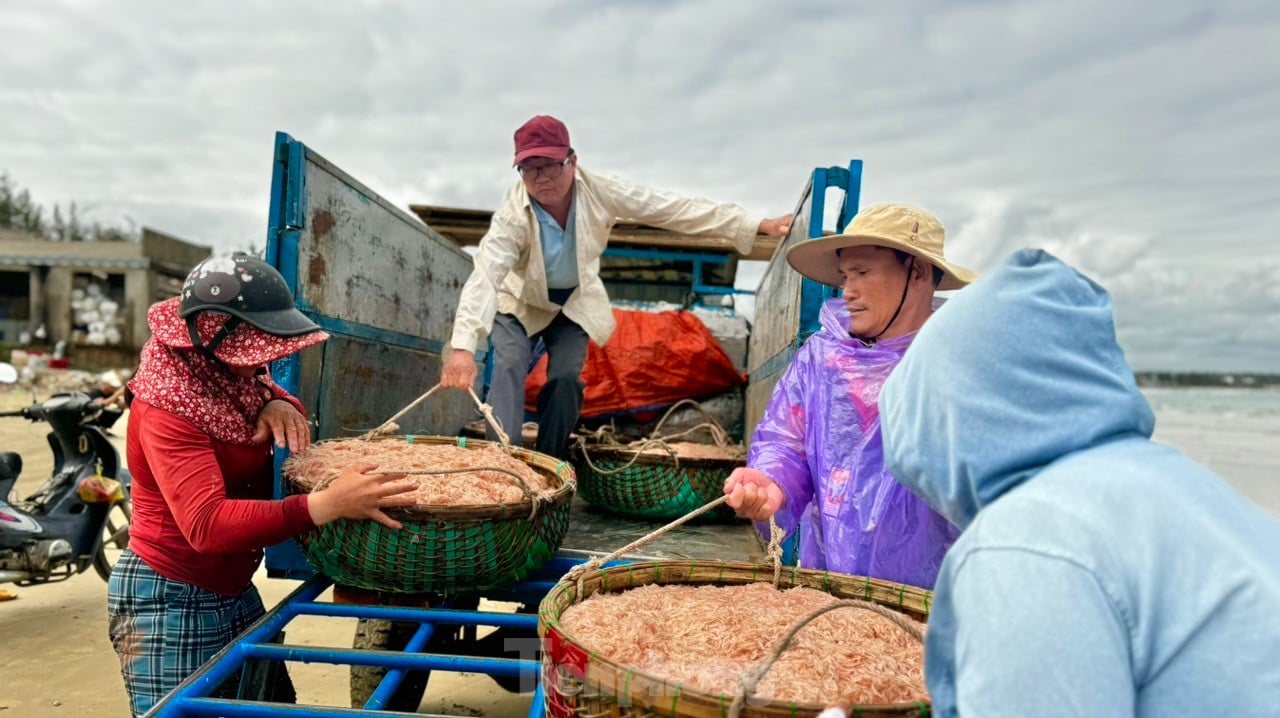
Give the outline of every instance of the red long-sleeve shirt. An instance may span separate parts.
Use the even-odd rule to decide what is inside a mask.
[[[249,584],[266,547],[313,528],[305,494],[272,501],[273,470],[270,440],[263,445],[248,447],[215,440],[184,419],[135,399],[130,408],[127,442],[127,463],[133,478],[131,496],[133,511],[130,532],[130,548],[160,575],[225,595],[239,595]],[[301,408],[291,396],[285,398]]]

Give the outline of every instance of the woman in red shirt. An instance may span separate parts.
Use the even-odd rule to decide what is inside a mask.
[[[147,318],[153,336],[142,349],[140,368],[128,386],[131,412],[127,436],[127,462],[133,476],[131,542],[112,573],[108,589],[109,631],[135,715],[146,711],[265,612],[252,578],[261,560],[264,548],[338,518],[371,519],[397,529],[401,526],[380,509],[413,504],[404,476],[370,474],[375,465],[352,465],[324,491],[273,500],[273,448],[301,451],[311,439],[301,404],[271,380],[265,365],[329,338],[327,334],[295,308],[287,284],[275,269],[256,257],[238,254],[204,261],[188,275],[181,295],[152,305]]]

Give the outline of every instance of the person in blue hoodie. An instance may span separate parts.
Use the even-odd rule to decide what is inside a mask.
[[[939,716],[1280,716],[1280,524],[1227,485],[1221,478],[1169,447],[1150,441],[1155,419],[1116,341],[1109,297],[1100,286],[1043,251],[1021,250],[981,282],[956,295],[926,324],[883,389],[880,405],[886,460],[893,475],[964,531],[942,562],[926,637],[926,683]]]
[[[884,467],[877,401],[882,385],[940,302],[934,290],[960,289],[978,276],[944,257],[945,228],[934,215],[918,207],[890,202],[862,208],[841,234],[803,241],[789,248],[786,259],[801,275],[842,290],[842,296],[828,300],[820,310],[821,330],[805,341],[779,379],[753,435],[746,466],[734,471],[726,481],[727,504],[740,514],[762,523],[759,530],[768,537],[771,517],[788,536],[799,530],[798,555],[802,567],[866,576],[931,588],[947,549],[960,532],[897,481]]]

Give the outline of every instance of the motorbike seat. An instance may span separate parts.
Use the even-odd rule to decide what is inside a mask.
[[[12,452],[0,452],[0,482],[15,481],[20,474],[22,469],[22,460],[19,454]]]

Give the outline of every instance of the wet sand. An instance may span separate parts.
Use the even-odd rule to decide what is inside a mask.
[[[1162,388],[1145,390],[1158,417],[1153,440],[1175,447],[1222,477],[1244,495],[1275,517],[1280,518],[1280,389],[1232,389],[1210,388],[1173,389]]]

